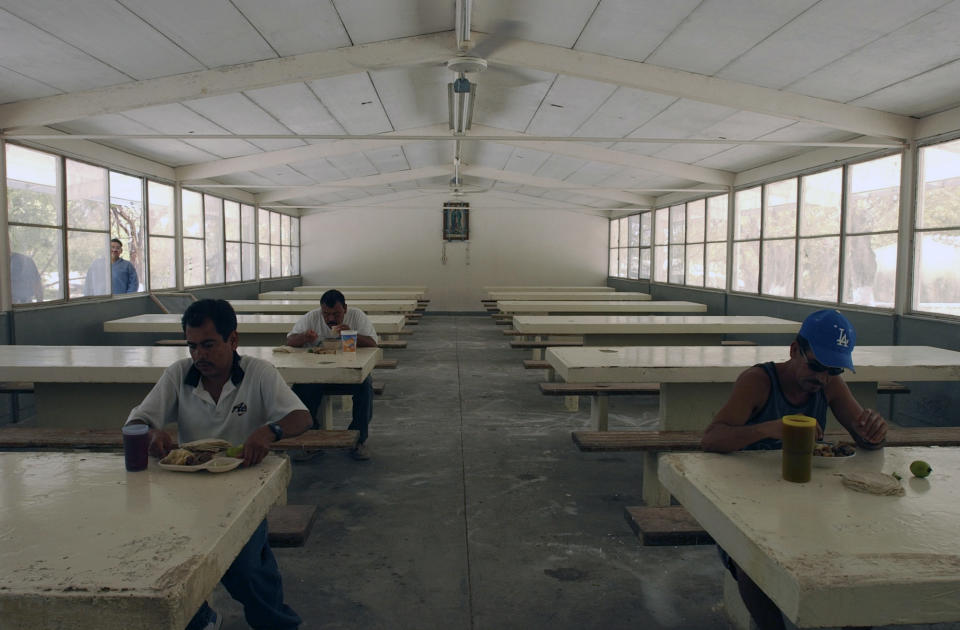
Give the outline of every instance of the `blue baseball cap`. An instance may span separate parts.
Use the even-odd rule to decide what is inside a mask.
[[[799,331],[799,335],[808,341],[818,361],[828,367],[841,367],[855,372],[852,360],[852,354],[856,341],[856,333],[850,321],[838,311],[834,309],[823,309],[815,312],[806,317]]]

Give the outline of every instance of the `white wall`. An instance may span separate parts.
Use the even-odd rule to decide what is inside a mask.
[[[481,287],[488,285],[605,285],[607,276],[608,223],[607,218],[554,209],[504,209],[483,200],[481,195],[466,197],[471,205],[469,220],[470,238],[468,242],[450,242],[446,244],[446,264],[442,262],[444,243],[442,239],[442,202],[449,199],[444,195],[436,195],[418,207],[353,208],[306,215],[301,220],[301,267],[304,284],[425,284],[431,301],[430,310],[457,311],[480,311]]]

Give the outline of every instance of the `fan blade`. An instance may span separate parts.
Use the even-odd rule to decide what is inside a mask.
[[[478,57],[485,58],[494,52],[510,39],[518,38],[523,28],[523,23],[515,20],[502,20],[495,25],[492,32],[485,39],[470,50],[470,55]]]
[[[503,87],[517,87],[537,83],[541,83],[551,81],[554,75],[532,71],[526,71],[497,64],[488,66],[488,70],[482,74],[482,78],[478,77],[476,82],[485,84],[492,79],[499,85]]]

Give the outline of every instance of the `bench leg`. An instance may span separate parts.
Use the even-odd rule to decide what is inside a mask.
[[[352,395],[340,395],[341,407],[344,412],[351,412],[353,407]]]
[[[608,431],[608,407],[609,397],[604,395],[594,395],[590,397],[591,403],[591,425],[594,431]]]
[[[545,377],[547,382],[556,382],[557,380],[555,371],[552,367],[545,370]]]
[[[658,459],[658,453],[654,452],[643,452],[643,459],[642,497],[646,506],[651,507],[665,507],[670,505],[670,494],[662,485],[659,480],[657,471]]]
[[[331,396],[324,395],[319,408],[319,413],[321,414],[320,423],[323,429],[328,430],[333,430],[333,397]]]
[[[579,396],[564,396],[564,408],[568,411],[575,412],[579,410]]]
[[[539,348],[535,348],[533,349],[532,350],[532,359],[536,361],[538,360],[542,360],[543,356],[543,349]]]

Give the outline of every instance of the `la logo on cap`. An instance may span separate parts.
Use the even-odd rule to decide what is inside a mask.
[[[838,326],[840,332],[838,337],[836,341],[836,345],[841,346],[845,348],[849,347],[849,339],[846,333],[844,328],[839,328]]]

